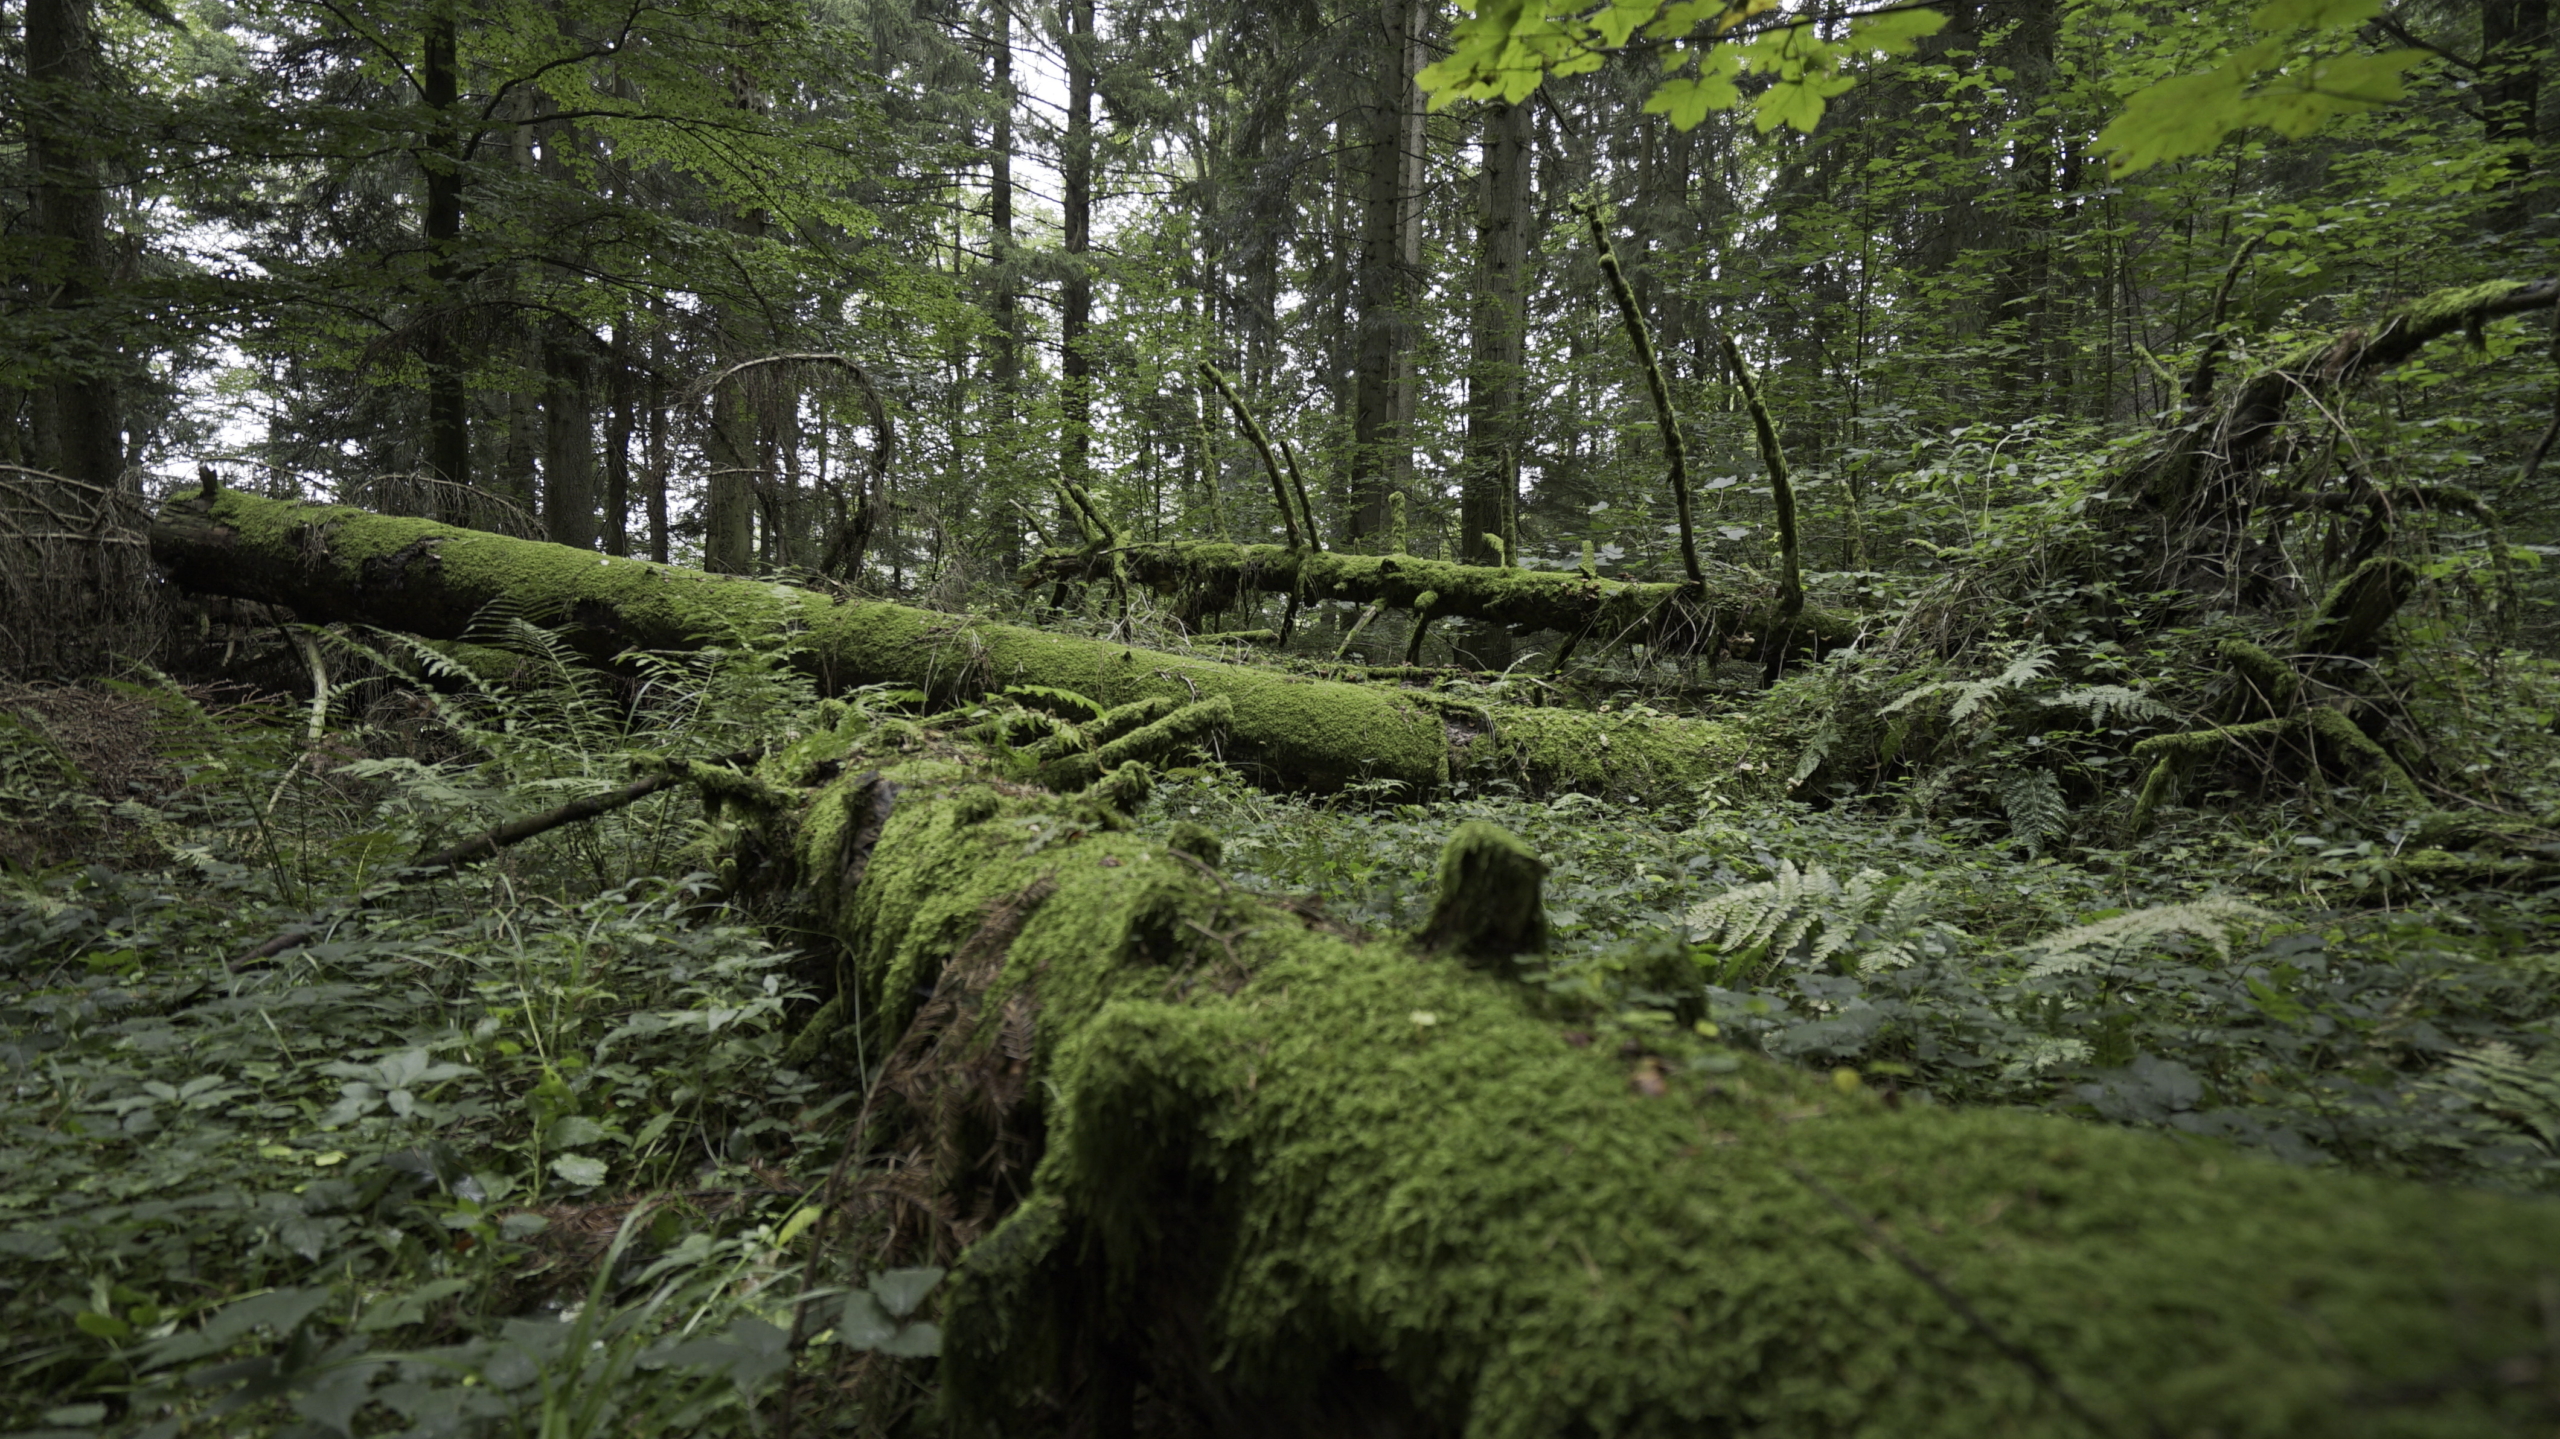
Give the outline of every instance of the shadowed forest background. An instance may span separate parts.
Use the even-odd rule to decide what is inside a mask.
[[[2004,0],[1866,9],[1640,1],[1550,16],[1537,4],[699,0],[7,0],[0,4],[0,1424],[19,1434],[786,1434],[2529,1433],[2560,1415],[2560,583],[2560,198],[2547,0]]]

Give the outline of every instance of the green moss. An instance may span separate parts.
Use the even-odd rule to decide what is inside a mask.
[[[2222,642],[2217,651],[2225,666],[2246,683],[2258,703],[2245,708],[2261,709],[2272,715],[2281,716],[2291,713],[2298,697],[2301,677],[2290,666],[2259,645],[2233,637]]]
[[[1006,897],[1053,885],[1010,943],[998,991],[1036,997],[1046,1145],[1028,1205],[964,1257],[945,1310],[944,1393],[962,1433],[1038,1434],[1064,1426],[1060,1397],[1094,1392],[1101,1367],[1132,1367],[1175,1427],[1250,1411],[1276,1432],[1347,1432],[1387,1412],[1430,1415],[1434,1430],[1471,1436],[2083,1433],[2077,1419],[1811,1187],[1838,1194],[2121,1432],[2311,1435],[2512,1433],[2531,1396],[2470,1377],[2541,1344],[2536,1276],[2560,1265],[2560,1225],[2545,1205],[2290,1169],[2220,1147],[2019,1113],[1900,1109],[1696,1040],[1662,1035],[1639,1053],[1575,1044],[1514,985],[1386,943],[1356,944],[1226,891],[1194,867],[1116,833],[1026,845],[1039,805],[963,826],[927,791],[906,790],[847,938],[899,993],[924,983]]]
[[[1653,1030],[1631,1049],[1568,1034],[1522,986],[1270,906],[1061,798],[1007,785],[966,760],[886,730],[845,740],[835,777],[795,798],[803,885],[839,876],[855,822],[885,785],[896,799],[860,886],[825,906],[851,982],[793,1052],[851,1022],[871,1055],[887,1052],[957,955],[996,965],[973,1054],[1012,1016],[1031,1016],[1022,1132],[1045,1136],[1028,1197],[962,1259],[944,1309],[943,1394],[958,1432],[1027,1436],[1110,1419],[1059,1401],[1108,1392],[1105,1371],[1134,1372],[1170,1432],[1226,1432],[1219,1416],[1251,1412],[1273,1433],[1356,1433],[1402,1417],[1472,1439],[1719,1434],[2084,1434],[2054,1395],[1872,1242],[1871,1221],[2008,1342],[2030,1352],[2117,1432],[2242,1436],[2520,1433],[2536,1397],[2495,1380],[2499,1363],[2542,1344],[2539,1277],[2560,1268],[2560,1224],[2549,1205],[2290,1169],[2222,1147],[2031,1114],[1902,1108],[1683,1034]],[[2160,760],[2230,740],[2216,732],[2150,744]]]
[[[2420,575],[2407,561],[2391,556],[2369,557],[2334,585],[2302,631],[2299,642],[2307,651],[2350,656],[2366,656],[2379,649],[2382,631],[2416,587]]]
[[[1537,571],[1420,559],[1400,553],[1374,556],[1219,543],[1175,542],[1130,547],[1120,554],[1132,579],[1163,592],[1225,595],[1254,590],[1430,611],[1434,616],[1471,618],[1522,628],[1609,634],[1675,617],[1684,633],[1757,632],[1772,622],[1781,598],[1756,574],[1728,567],[1710,570],[1704,587],[1611,581],[1577,571]],[[1809,609],[1792,621],[1804,643],[1818,647],[1847,643],[1858,631],[1857,615]],[[1024,568],[1019,577],[1026,585],[1086,573],[1090,558],[1056,553]]]

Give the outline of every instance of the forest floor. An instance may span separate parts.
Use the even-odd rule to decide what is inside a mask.
[[[317,734],[296,702],[154,679],[0,692],[0,1057],[12,1082],[0,1101],[0,1424],[25,1434],[412,1433],[878,1432],[930,1394],[933,1270],[865,1273],[818,1219],[845,1180],[849,1136],[880,1055],[793,1067],[784,1056],[815,979],[806,961],[710,894],[699,804],[679,791],[549,835],[461,876],[403,879],[403,858],[501,819],[623,782],[636,752],[722,754],[810,702],[804,682],[754,654],[661,659],[647,716],[528,630],[517,684],[461,690],[363,685]],[[2138,838],[2091,823],[2050,835],[1982,806],[1935,809],[1907,783],[1806,801],[1709,793],[1671,809],[1485,788],[1413,804],[1379,792],[1279,797],[1206,763],[1166,773],[1134,818],[1146,834],[1205,825],[1243,887],[1311,898],[1340,923],[1385,933],[1420,925],[1442,841],[1465,819],[1492,820],[1541,852],[1553,946],[1529,978],[1583,1008],[1603,1043],[1676,1024],[1727,1037],[1907,1103],[2034,1107],[2253,1147],[2298,1163],[2534,1192],[2560,1186],[2560,918],[2531,867],[2483,889],[2476,870],[2412,868],[2420,837],[2335,787],[2195,790]],[[2528,771],[2553,768],[2548,663],[2510,654],[2506,683],[2468,688],[2474,740]],[[908,696],[855,696],[890,722]]]

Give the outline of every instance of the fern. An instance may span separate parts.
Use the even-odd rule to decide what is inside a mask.
[[[1731,889],[1692,908],[1686,922],[1711,945],[1733,957],[1759,952],[1773,962],[1807,968],[1838,967],[1860,973],[1910,966],[1955,932],[1928,919],[1933,894],[1927,885],[1895,882],[1878,870],[1862,870],[1844,884],[1819,864],[1800,871],[1791,860],[1781,859],[1771,880]]]
[[[2176,904],[2139,909],[2059,931],[2025,947],[2025,952],[2039,956],[2027,968],[2028,977],[2089,972],[2109,968],[2156,944],[2185,935],[2204,939],[2223,962],[2230,960],[2232,933],[2277,921],[2277,915],[2228,897],[2210,897]]]
[[[1976,714],[2002,692],[2021,689],[2049,672],[2057,651],[2040,643],[2030,643],[1998,673],[1985,679],[1966,681],[1939,681],[1911,690],[1878,711],[1879,715],[1896,713],[1934,695],[1945,693],[1956,696],[1949,715],[1950,723],[1962,723]]]
[[[2041,855],[2047,842],[2066,834],[2070,811],[2054,774],[2044,769],[2009,769],[1996,776],[1994,783],[2011,828],[2011,838],[2027,846],[2031,855]]]
[[[2560,1152],[2560,1049],[2549,1049],[2530,1060],[2509,1042],[2491,1041],[2471,1047],[2448,1061],[2444,1078],[2428,1086],[2440,1093],[2453,1092],[2504,1127],[2530,1133],[2545,1151]]]
[[[2111,717],[2121,723],[2172,719],[2177,714],[2173,709],[2141,691],[2120,685],[2104,684],[2074,687],[2043,700],[2048,707],[2075,710],[2085,715],[2093,728],[2106,728]]]

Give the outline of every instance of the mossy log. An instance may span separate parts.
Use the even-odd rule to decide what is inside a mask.
[[[792,655],[831,691],[877,682],[913,686],[945,706],[1024,684],[1071,690],[1107,707],[1156,698],[1192,702],[1222,697],[1231,705],[1218,752],[1249,775],[1274,787],[1331,790],[1366,781],[1395,782],[1408,797],[1439,791],[1456,779],[1515,781],[1534,791],[1581,791],[1652,799],[1680,797],[1709,782],[1746,788],[1788,764],[1739,724],[1467,703],[1408,688],[1329,681],[886,603],[833,598],[765,580],[723,576],[346,508],[290,503],[224,490],[169,502],[151,528],[152,555],[186,589],[286,605],[308,620],[357,622],[445,640],[464,638],[491,604],[566,627],[575,644],[601,661],[633,648],[679,648],[789,639]]]
[[[2560,279],[2498,281],[2437,291],[2399,308],[2375,325],[2350,327],[2294,345],[2232,386],[2221,405],[2212,404],[2215,375],[2225,340],[2218,335],[2207,347],[2189,384],[2186,416],[2140,464],[2132,491],[2149,509],[2179,515],[2213,533],[2236,528],[2253,509],[2262,484],[2259,474],[2274,452],[2288,409],[2298,397],[2331,395],[2405,361],[2437,339],[2464,332],[2475,333],[2490,320],[2552,307],[2560,298]]]
[[[1216,542],[1166,542],[1130,546],[1115,553],[1131,579],[1178,601],[1195,614],[1225,609],[1246,592],[1280,593],[1310,602],[1331,600],[1409,609],[1428,594],[1432,618],[1462,617],[1500,624],[1522,633],[1543,630],[1644,643],[1680,653],[1695,653],[1785,626],[1797,649],[1818,653],[1850,643],[1861,633],[1861,616],[1809,606],[1790,621],[1779,614],[1782,598],[1773,582],[1744,570],[1711,566],[1703,588],[1681,584],[1614,581],[1576,572],[1465,565],[1401,555],[1368,556]],[[1017,577],[1025,587],[1062,580],[1088,582],[1109,577],[1107,558],[1054,551],[1027,565]]]
[[[2555,1419],[2546,1296],[2560,1265],[2560,1212],[2547,1202],[2294,1168],[2223,1145],[2013,1110],[1950,1111],[1780,1066],[1681,1029],[1611,1027],[1490,966],[1242,893],[1196,855],[1147,841],[1109,810],[996,778],[966,747],[903,723],[871,731],[851,712],[764,765],[761,810],[740,802],[722,820],[769,856],[752,867],[800,896],[806,928],[833,935],[843,956],[836,1050],[888,1056],[867,1134],[881,1177],[854,1190],[886,1263],[957,1261],[942,1307],[941,1392],[951,1433],[1510,1436],[1876,1435],[2485,1436],[2540,1432]],[[1463,883],[1506,858],[1481,834],[1447,868]]]

